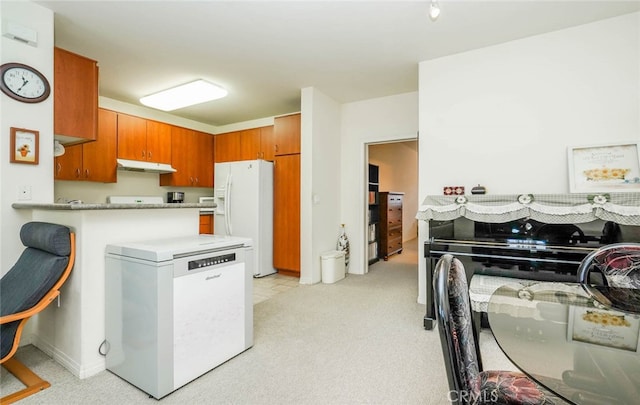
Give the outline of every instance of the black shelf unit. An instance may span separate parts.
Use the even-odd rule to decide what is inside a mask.
[[[379,227],[380,223],[379,188],[379,168],[377,165],[369,164],[368,167],[368,229],[367,233],[368,237],[368,263],[373,264],[379,260],[379,251],[380,231]]]

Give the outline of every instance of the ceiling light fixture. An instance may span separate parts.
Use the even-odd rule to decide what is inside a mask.
[[[432,21],[436,21],[438,18],[441,12],[440,6],[438,0],[432,0],[430,4],[429,12],[429,16]]]
[[[197,80],[192,82],[140,98],[140,102],[147,106],[165,111],[170,111],[201,103],[221,98],[226,96],[228,92],[219,86],[204,80]]]

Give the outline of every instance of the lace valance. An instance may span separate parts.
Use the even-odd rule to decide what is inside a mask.
[[[419,208],[416,218],[420,220],[451,220],[462,217],[481,222],[500,223],[516,220],[522,218],[528,218],[545,223],[585,223],[598,219],[615,222],[620,224],[640,226],[640,193],[603,193],[601,194],[536,194],[500,195],[427,196]]]

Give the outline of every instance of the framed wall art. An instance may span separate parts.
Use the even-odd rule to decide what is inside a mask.
[[[37,165],[39,160],[39,132],[34,130],[25,129],[10,127],[10,163],[16,163],[33,164]]]
[[[640,142],[622,142],[621,143],[573,147],[568,147],[569,183],[571,193],[608,192],[640,192]]]

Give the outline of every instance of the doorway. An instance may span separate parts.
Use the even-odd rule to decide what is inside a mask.
[[[418,223],[415,217],[418,207],[418,141],[414,139],[398,141],[367,144],[367,167],[369,190],[365,204],[367,208],[366,235],[366,249],[369,269],[381,260],[387,260],[397,254],[401,254],[403,247],[407,244],[414,244],[418,236]],[[400,227],[395,226],[389,227],[387,223],[396,221],[391,215],[401,215]],[[397,213],[397,206],[401,202],[401,213]]]

